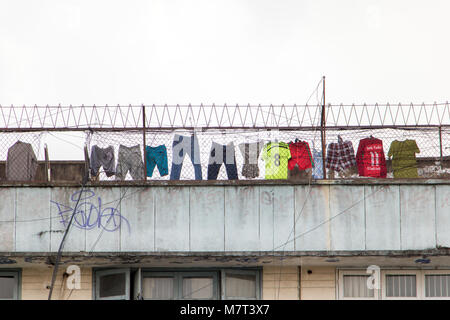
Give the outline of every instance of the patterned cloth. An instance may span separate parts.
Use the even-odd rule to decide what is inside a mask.
[[[338,143],[330,143],[328,146],[326,162],[326,168],[334,170],[338,172],[347,168],[351,167],[356,166],[356,160],[353,145],[351,141],[346,141],[344,142],[342,138],[338,135]]]
[[[314,164],[312,175],[314,179],[323,179],[323,163],[322,152],[314,148],[313,148],[312,152]]]

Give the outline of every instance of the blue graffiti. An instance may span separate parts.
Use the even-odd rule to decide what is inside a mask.
[[[50,200],[50,202],[56,205],[59,211],[58,213],[61,219],[60,222],[66,227],[70,220],[72,214],[75,210],[72,225],[78,228],[86,230],[91,230],[95,228],[101,229],[108,232],[113,232],[121,228],[124,223],[128,226],[128,231],[131,232],[130,224],[126,218],[122,216],[117,207],[103,207],[102,201],[101,197],[96,196],[95,192],[91,190],[82,190],[72,194],[70,201],[74,203],[72,205],[66,205]],[[78,198],[80,198],[77,206]],[[71,207],[76,206],[76,208]]]

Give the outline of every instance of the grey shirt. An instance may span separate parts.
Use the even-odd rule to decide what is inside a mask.
[[[38,165],[36,156],[31,145],[31,144],[18,141],[13,145],[9,148],[7,156],[6,167],[6,179],[14,181],[30,181],[34,179]]]

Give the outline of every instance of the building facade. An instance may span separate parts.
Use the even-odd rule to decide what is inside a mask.
[[[92,106],[0,107],[1,118],[0,165],[0,299],[48,299],[51,289],[53,299],[272,299],[308,300],[315,299],[342,300],[351,299],[450,299],[450,153],[450,104],[395,105],[237,106],[156,106],[102,107]],[[240,146],[248,142],[286,142],[299,140],[304,148],[310,142],[312,154],[288,170],[288,155],[284,156],[282,177],[264,174],[281,165],[279,153],[268,166],[269,157],[254,153],[255,162],[247,174],[249,155]],[[370,178],[356,169],[357,158],[348,162],[354,166],[341,171],[340,161],[326,167],[326,152],[343,144],[359,154],[356,143],[377,137],[379,149],[368,152],[372,168],[383,157],[383,175]],[[79,145],[84,161],[50,161],[46,147],[45,158],[32,154],[41,148],[41,133],[48,132],[85,132],[85,138]],[[396,178],[396,165],[388,158],[399,140],[413,140],[413,156],[407,158],[406,177]],[[117,168],[114,159],[132,169],[125,180],[107,174]],[[227,156],[222,155],[220,166],[210,167],[213,153],[223,147],[232,161],[221,166]],[[92,161],[92,151],[98,145],[106,159]],[[13,145],[19,162],[7,158]],[[34,169],[29,179],[13,181],[26,175]],[[53,283],[55,265],[59,270]],[[30,158],[21,154],[26,149]]]
[[[1,251],[0,274],[2,298],[31,299],[47,299],[55,260],[62,236],[79,198],[78,206],[67,238],[53,291],[52,299],[296,299],[409,299],[448,298],[450,294],[450,261],[448,257],[450,214],[450,182],[443,180],[428,180],[397,182],[328,181],[314,183],[221,181],[175,182],[155,182],[145,185],[131,183],[91,184],[82,189],[72,185],[5,185],[0,188]],[[366,281],[373,276],[375,289],[369,289]]]

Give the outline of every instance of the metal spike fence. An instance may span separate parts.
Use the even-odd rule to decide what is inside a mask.
[[[11,146],[17,141],[30,143],[38,159],[42,160],[43,156],[41,139],[49,132],[85,131],[85,141],[80,144],[78,152],[82,152],[85,143],[89,154],[94,146],[105,148],[111,146],[114,154],[114,170],[116,172],[120,157],[119,150],[121,145],[129,148],[135,146],[140,152],[144,173],[137,178],[127,172],[125,180],[170,180],[174,165],[174,137],[178,135],[189,137],[195,132],[198,142],[200,171],[202,180],[207,180],[211,146],[215,143],[222,145],[233,143],[238,179],[265,179],[265,164],[260,153],[257,162],[260,174],[251,178],[245,177],[242,172],[245,161],[239,145],[243,143],[277,141],[289,142],[297,139],[308,142],[311,150],[322,155],[322,147],[337,141],[338,136],[353,143],[355,154],[360,140],[369,136],[381,139],[386,158],[392,141],[416,140],[420,153],[416,154],[419,164],[419,176],[425,178],[450,178],[450,104],[446,103],[420,104],[304,105],[232,106],[200,105],[80,106],[0,106],[0,180],[9,181],[4,169]],[[153,161],[144,157],[144,145],[151,147],[165,146],[167,154],[167,172],[147,163]],[[192,180],[198,178],[199,169],[193,165],[189,154],[184,155],[179,180]],[[337,172],[326,169],[326,178],[360,178],[356,170]],[[107,176],[102,166],[96,180],[118,180],[115,174]],[[226,168],[223,164],[217,175],[218,180],[229,180]],[[303,175],[300,171],[300,178],[322,179],[323,175],[314,172]],[[392,178],[392,168],[388,168],[387,178]],[[325,122],[321,123],[321,114],[325,111]],[[49,149],[62,147],[60,145],[48,145]],[[289,172],[289,179],[297,177],[293,172]],[[323,141],[320,133],[324,133]]]

